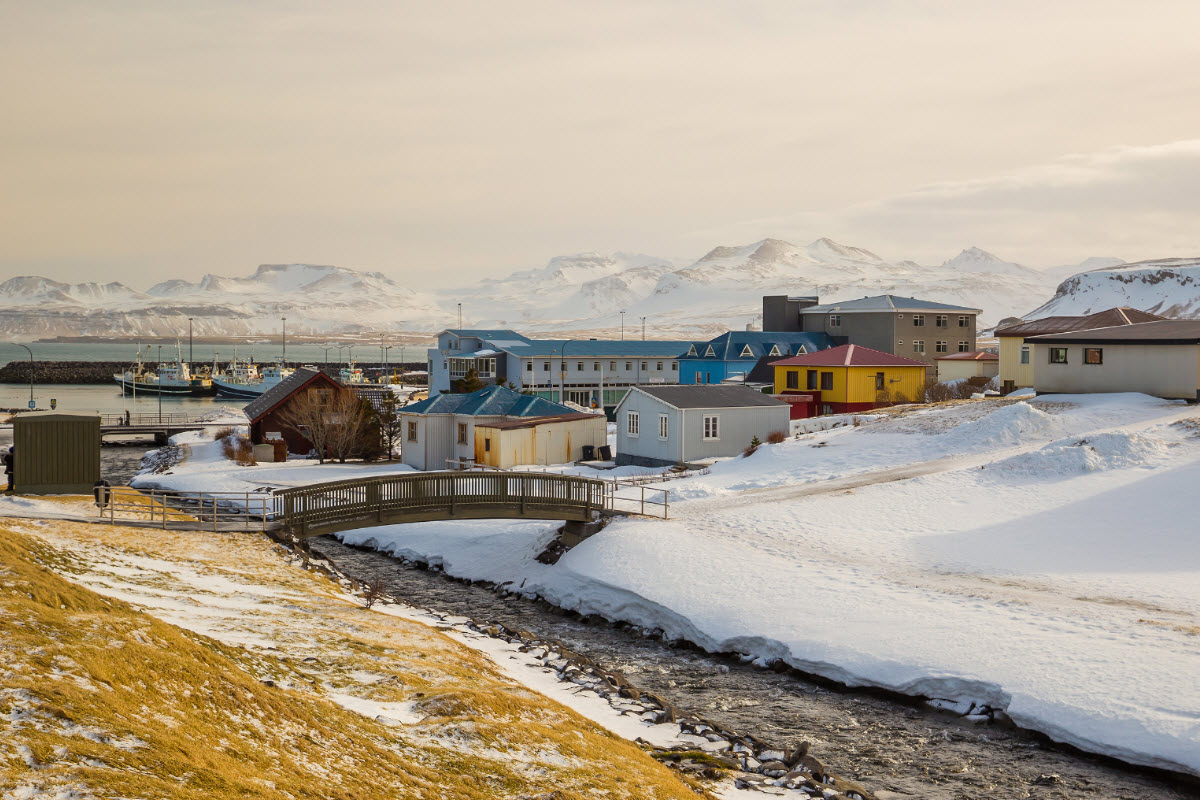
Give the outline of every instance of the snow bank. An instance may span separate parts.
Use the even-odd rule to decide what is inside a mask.
[[[1156,437],[1138,433],[1098,433],[1087,437],[1059,440],[1031,453],[1024,453],[986,465],[987,469],[1003,474],[1005,479],[1024,478],[1041,480],[1074,476],[1082,473],[1114,469],[1126,469],[1144,466],[1157,462],[1167,454],[1167,443]]]
[[[971,449],[976,450],[1004,447],[1054,435],[1062,431],[1062,425],[1049,414],[1023,401],[1014,404],[1003,406],[981,418],[966,421],[940,436],[948,451]]]

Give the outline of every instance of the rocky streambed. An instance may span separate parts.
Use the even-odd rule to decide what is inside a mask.
[[[650,632],[595,617],[581,617],[536,598],[528,598],[499,588],[457,581],[437,571],[323,537],[308,544],[314,558],[327,560],[338,573],[358,582],[384,575],[387,595],[416,606],[472,619],[475,628],[532,650],[563,679],[601,694],[650,721],[679,723],[686,734],[711,744],[658,755],[686,771],[729,769],[745,788],[792,796],[1000,800],[1034,798],[1163,799],[1200,798],[1200,783],[1184,776],[1133,767],[1050,743],[1046,738],[1018,728],[990,709],[971,709],[967,715],[938,709],[920,700],[843,687],[796,672],[781,664],[756,664],[736,654],[707,654],[683,642],[664,641]]]

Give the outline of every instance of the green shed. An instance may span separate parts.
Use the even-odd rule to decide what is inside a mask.
[[[17,414],[13,420],[14,489],[19,494],[85,494],[91,492],[95,483],[100,479],[100,419],[99,415],[71,414],[49,411]]]

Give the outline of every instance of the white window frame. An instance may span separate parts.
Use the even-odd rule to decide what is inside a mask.
[[[686,355],[694,357],[698,356],[696,349],[694,345],[690,345],[686,354]]]
[[[962,353],[965,352],[970,352],[970,341],[959,341],[958,344],[958,352]]]
[[[779,349],[778,345],[773,345],[768,355],[771,356],[778,356],[782,355]]]
[[[715,357],[715,351],[712,345],[709,345],[706,349],[705,353],[705,357]]]
[[[739,357],[744,358],[753,356],[752,350],[749,344],[745,344],[743,348]]]
[[[829,316],[829,327],[841,327],[841,314],[835,314]]]
[[[925,314],[914,314],[912,317],[913,327],[925,327]]]
[[[920,353],[925,353],[925,340],[913,340],[913,352]]]
[[[963,328],[970,328],[970,319],[969,315],[960,315],[958,318],[958,327]]]
[[[1032,350],[1030,345],[1022,345],[1020,349],[1019,358],[1019,365],[1027,365],[1031,364]]]
[[[636,411],[627,411],[627,436],[634,438],[640,437],[640,414]]]
[[[667,414],[661,413],[659,415],[659,421],[658,438],[664,441],[668,439],[669,427],[669,418]]]
[[[935,352],[940,353],[948,353],[948,341],[942,340],[937,340],[935,344]]]
[[[703,441],[719,441],[720,437],[719,424],[719,415],[713,414],[707,414],[703,416]]]

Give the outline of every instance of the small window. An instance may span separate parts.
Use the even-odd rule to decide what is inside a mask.
[[[673,372],[674,371],[678,371],[679,366],[677,362],[672,362],[671,367]]]
[[[1022,345],[1020,352],[1020,356],[1019,363],[1023,365],[1027,365],[1031,363],[1031,347],[1027,345]]]
[[[1085,348],[1083,363],[1086,364],[1103,364],[1103,348]]]
[[[663,362],[656,362],[657,364],[656,370],[658,371],[662,371],[663,369]]]
[[[885,389],[886,382],[885,379],[885,373],[881,372],[877,372],[875,378],[875,387],[876,391],[881,391]]]
[[[936,342],[935,349],[936,353],[944,353],[948,352],[948,342],[940,340]]]
[[[711,344],[706,349],[705,353],[705,357],[715,357],[715,351]]]
[[[898,340],[897,342],[897,346],[903,346],[904,342],[903,340]]]
[[[625,370],[627,371],[631,371],[632,369],[632,362],[625,362]]]
[[[773,345],[771,349],[768,354],[770,356],[778,356],[782,355],[779,349],[778,345]]]
[[[581,372],[584,371],[584,362],[580,361],[581,362],[577,362],[577,371]]]
[[[829,320],[829,327],[841,327],[841,319],[840,315],[830,315]]]
[[[695,345],[690,345],[686,354],[688,356],[696,357],[698,354],[696,350]]]
[[[752,357],[753,355],[750,345],[746,344],[743,348],[740,354],[740,358],[745,358]]]
[[[409,421],[407,424],[408,435],[407,437],[409,442],[418,442],[418,426],[416,421]]]
[[[669,423],[668,422],[668,415],[664,414],[659,414],[659,438],[664,440],[668,438]]]
[[[799,372],[795,370],[788,370],[786,373],[786,389],[799,389]]]
[[[639,436],[640,426],[639,413],[635,411],[629,411],[627,414],[627,427],[628,435],[635,437]]]
[[[807,370],[806,387],[809,390],[818,390],[818,376],[819,374],[817,370]]]
[[[970,351],[970,343],[966,341],[960,341],[958,344],[958,352],[963,353]]]
[[[641,362],[640,367],[641,371],[648,371],[648,362]]]
[[[801,344],[796,351],[796,354],[799,355],[807,354],[808,352],[805,346]]]
[[[965,315],[958,316],[958,327],[962,328],[966,328],[970,326],[970,317]]]
[[[925,351],[925,345],[924,340],[913,340],[913,352],[923,354]]]
[[[703,384],[703,372],[697,371],[695,374],[695,384]]]
[[[610,373],[615,373],[617,370],[617,362],[611,360],[609,364],[609,369]]]
[[[822,372],[820,376],[821,391],[829,391],[833,390],[833,382],[834,374],[831,372]]]
[[[912,318],[914,328],[915,327],[924,327],[925,321],[924,315],[914,314]]]
[[[468,426],[464,423],[460,423],[457,425],[458,437],[458,444],[463,445],[467,444],[467,436]]]
[[[944,315],[936,315],[936,326],[940,328],[948,327],[948,316]]]
[[[528,361],[527,363],[526,361],[526,371],[532,372],[533,370],[533,363],[532,361]]]
[[[546,361],[544,362],[543,363],[543,370],[547,372],[551,371],[551,362],[547,361]]]
[[[490,438],[485,438],[484,441],[484,451],[486,452],[490,452]]]
[[[1049,363],[1054,364],[1067,364],[1067,348],[1049,348]]]
[[[594,362],[593,366],[593,370],[597,372],[599,372],[601,368],[601,366],[600,362]]]
[[[703,440],[719,440],[719,416],[715,415],[705,415],[703,419]]]

